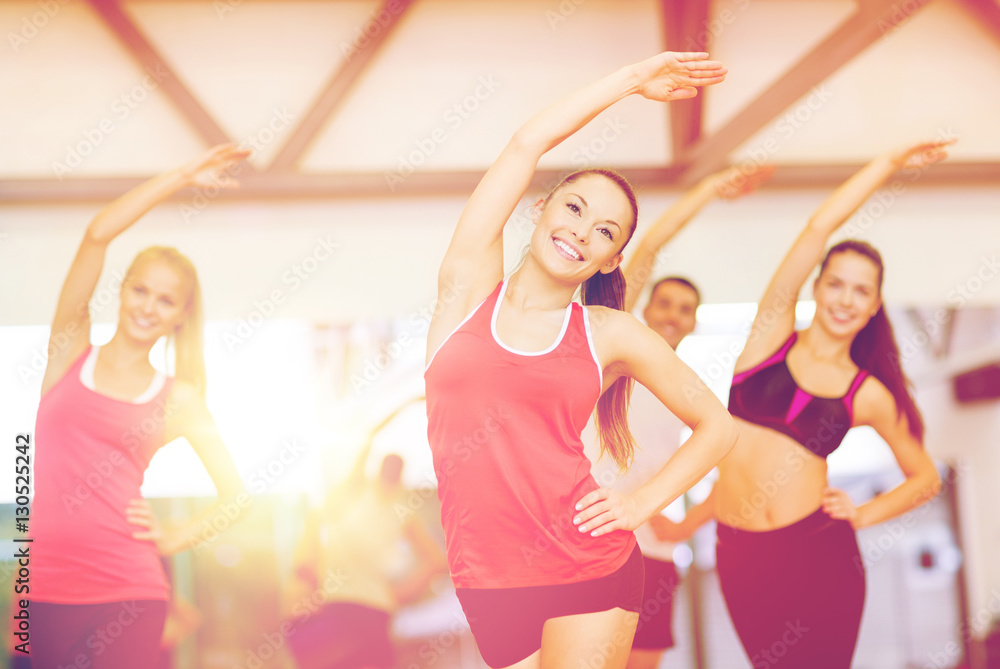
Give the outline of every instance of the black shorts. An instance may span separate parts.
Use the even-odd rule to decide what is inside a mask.
[[[130,600],[95,604],[61,604],[42,602],[30,602],[31,626],[31,666],[38,669],[85,666],[94,669],[116,669],[120,667],[156,667],[167,610],[166,600]]]
[[[643,566],[641,554],[637,546],[624,565],[608,576],[576,583],[541,586],[487,589],[458,588],[456,592],[484,660],[490,667],[505,667],[525,659],[541,648],[542,632],[545,621],[551,618],[610,610],[616,608],[639,612],[642,604]]]
[[[645,572],[643,599],[638,625],[633,643],[633,649],[664,650],[672,648],[675,644],[672,632],[672,612],[674,595],[680,584],[680,576],[673,562],[660,560],[643,556]]]
[[[386,611],[352,602],[333,602],[325,605],[313,615],[293,621],[294,631],[288,637],[290,649],[300,669],[352,669],[356,667],[373,667],[381,669],[388,669],[394,666],[395,656],[393,645],[389,634],[391,617]]]

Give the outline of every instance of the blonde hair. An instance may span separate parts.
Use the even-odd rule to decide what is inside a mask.
[[[200,286],[194,265],[188,258],[173,247],[153,246],[140,251],[133,260],[125,275],[125,281],[139,265],[154,261],[165,262],[178,272],[187,281],[189,289],[188,300],[186,305],[187,317],[174,333],[167,336],[167,362],[169,370],[170,351],[173,350],[173,371],[175,378],[193,385],[203,399],[206,388],[206,375],[204,357],[204,319]]]

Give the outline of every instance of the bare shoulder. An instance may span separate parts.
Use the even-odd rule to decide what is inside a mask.
[[[897,415],[897,409],[895,399],[890,391],[878,378],[869,374],[861,384],[854,398],[854,404],[855,424],[875,426],[888,422],[895,422]]]
[[[629,312],[599,305],[590,305],[586,307],[589,316],[590,326],[595,337],[612,337],[624,334],[644,327],[640,321]]]
[[[631,313],[603,306],[587,306],[594,344],[598,357],[605,366],[615,363],[628,363],[646,358],[663,348],[669,348],[663,340]]]

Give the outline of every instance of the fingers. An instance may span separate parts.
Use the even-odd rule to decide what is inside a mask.
[[[623,527],[623,523],[613,511],[607,510],[578,525],[577,529],[582,533],[588,533],[594,538]]]
[[[700,61],[708,57],[708,52],[667,52],[676,60],[679,62]]]
[[[604,488],[597,488],[581,498],[575,506],[575,510],[580,511],[608,497],[610,492],[610,491]]]

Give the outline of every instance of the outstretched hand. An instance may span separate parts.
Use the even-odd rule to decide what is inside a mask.
[[[899,168],[905,167],[922,169],[946,158],[948,154],[946,148],[958,140],[953,138],[918,143],[896,151],[893,156],[893,160]]]
[[[182,174],[189,185],[205,186],[216,185],[222,188],[238,188],[238,183],[233,176],[233,167],[251,155],[252,151],[248,149],[243,149],[234,144],[223,144],[215,146],[199,157],[180,168]]]
[[[759,186],[769,180],[775,170],[775,166],[771,165],[747,164],[737,164],[709,176],[715,188],[718,197],[728,200],[735,199],[752,192]]]
[[[704,52],[665,52],[634,65],[634,72],[638,93],[651,100],[660,101],[670,101],[694,97],[697,93],[697,87],[712,85],[723,81],[728,70],[720,62],[707,60],[708,54]]]

